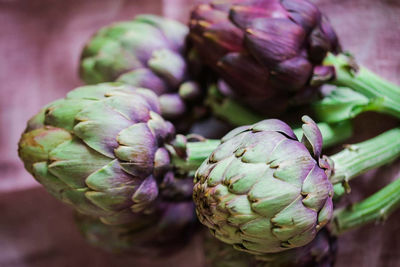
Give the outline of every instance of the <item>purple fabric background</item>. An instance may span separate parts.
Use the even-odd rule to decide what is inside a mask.
[[[80,84],[77,73],[79,54],[84,43],[96,29],[113,21],[128,19],[139,13],[149,13],[162,14],[185,21],[188,17],[190,8],[198,1],[180,0],[89,0],[81,1],[63,0],[0,0],[0,85],[0,266],[183,266],[203,266],[201,242],[198,237],[179,253],[168,258],[154,260],[110,255],[90,247],[83,241],[73,223],[71,210],[51,198],[27,173],[18,159],[16,150],[18,140],[27,120],[45,104],[63,96],[69,90]],[[400,84],[400,0],[319,0],[315,2],[328,16],[337,31],[344,48],[352,52],[360,63],[395,83]],[[384,225],[371,225],[344,235],[339,239],[339,253],[336,266],[400,266],[400,212],[396,212]],[[370,172],[352,183],[353,193],[345,202],[355,201],[370,194],[400,175],[400,165],[397,161],[389,166]],[[376,114],[364,114],[355,120],[356,134],[349,142],[357,142],[373,136],[398,124],[394,119]]]

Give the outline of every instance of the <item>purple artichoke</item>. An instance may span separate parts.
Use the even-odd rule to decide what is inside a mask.
[[[253,107],[264,112],[268,112],[285,109],[291,100],[304,96],[309,97],[315,90],[309,83],[314,69],[321,64],[328,51],[336,53],[340,50],[338,40],[335,33],[330,25],[315,5],[305,0],[223,0],[197,6],[192,13],[190,23],[190,37],[194,46],[201,55],[207,65],[211,66],[229,85],[238,96]]]
[[[219,0],[197,6],[192,13],[190,23],[190,40],[204,62],[218,73],[236,97],[263,114],[276,114],[285,111],[287,107],[312,102],[319,86],[326,83],[349,88],[335,90],[316,103],[316,114],[322,121],[337,122],[352,118],[364,111],[376,111],[400,118],[400,87],[389,82],[356,63],[350,53],[340,53],[341,49],[336,34],[326,18],[315,5],[306,0]]]

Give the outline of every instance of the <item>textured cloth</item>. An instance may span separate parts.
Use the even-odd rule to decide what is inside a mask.
[[[201,267],[203,262],[197,239],[182,252],[167,259],[155,260],[126,258],[109,255],[88,246],[80,236],[73,222],[72,211],[55,200],[42,189],[27,189],[37,184],[24,169],[17,156],[17,143],[28,119],[45,104],[64,95],[69,90],[80,84],[77,73],[80,52],[85,42],[97,29],[114,21],[127,20],[140,13],[166,14],[185,21],[189,16],[189,10],[197,0],[143,0],[65,1],[43,0],[1,0],[0,5],[0,33],[4,41],[0,43],[1,62],[0,67],[0,80],[2,85],[0,93],[0,208],[2,215],[0,222],[0,266],[124,266],[187,266],[187,260],[192,267]],[[359,62],[391,81],[400,84],[400,18],[400,2],[395,0],[376,1],[372,0],[313,0],[329,18],[337,33],[344,49],[351,51]],[[337,267],[380,266],[400,266],[400,233],[399,228],[400,212],[396,212],[384,225],[371,225],[345,234],[339,240]],[[353,187],[352,199],[356,200],[369,195],[400,174],[400,162],[396,161],[389,166],[370,172],[351,183]],[[373,114],[364,114],[355,120],[356,135],[348,142],[357,142],[374,136],[396,125],[396,121],[384,116]]]

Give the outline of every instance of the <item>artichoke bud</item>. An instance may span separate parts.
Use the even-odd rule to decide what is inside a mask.
[[[81,58],[80,75],[83,80],[88,83],[110,82],[115,80],[120,76],[128,72],[145,69],[151,72],[153,70],[148,68],[150,59],[152,60],[155,68],[162,74],[166,75],[168,79],[180,80],[180,73],[184,71],[186,67],[182,57],[185,37],[188,30],[186,26],[178,22],[152,15],[140,15],[131,21],[114,23],[99,30],[88,42],[82,52]],[[137,77],[132,77],[123,81],[130,81],[132,86],[140,86],[140,83],[143,79],[143,73]],[[165,63],[168,60],[172,60],[174,68],[169,70]],[[154,89],[147,86],[144,88]],[[164,76],[159,78],[163,80]]]
[[[195,73],[188,68],[190,63],[185,60],[186,48],[186,37],[189,30],[187,26],[177,21],[153,15],[141,15],[136,17],[131,21],[114,23],[98,31],[88,42],[82,52],[80,63],[80,76],[83,81],[89,84],[118,81],[132,86],[150,89],[162,98],[162,115],[174,122],[176,127],[183,131],[187,130],[194,116],[192,110],[193,103],[186,103],[186,100],[201,100],[198,96],[199,92],[187,85],[184,86],[187,92],[183,96],[187,98],[178,99],[180,87],[186,82],[190,82],[191,76],[202,76],[202,66],[198,66]]]
[[[208,4],[200,4],[193,11],[191,15],[189,36],[191,43],[205,63],[220,75],[229,85],[237,96],[250,106],[262,113],[272,114],[283,111],[288,104],[295,105],[301,104],[305,101],[295,101],[300,91],[310,102],[317,91],[311,85],[314,68],[321,66],[329,52],[337,53],[341,49],[335,33],[327,20],[313,3],[306,0],[293,1],[289,0],[262,0],[260,1],[212,1]],[[265,106],[270,107],[266,111]]]
[[[272,119],[262,121],[250,126],[244,126],[233,130],[224,137],[220,145],[203,163],[195,175],[195,183],[193,195],[199,220],[211,229],[214,236],[226,243],[233,245],[236,249],[257,255],[279,252],[290,249],[303,246],[311,242],[319,231],[330,219],[332,215],[332,204],[333,188],[328,176],[330,168],[327,158],[321,158],[322,140],[321,133],[311,118],[304,116],[303,134],[302,143],[298,140],[289,126],[281,121]]]
[[[174,135],[174,126],[160,116],[160,104],[157,96],[149,90],[136,88],[118,83],[105,83],[103,84],[80,87],[68,93],[67,97],[50,104],[28,122],[28,126],[19,143],[19,154],[27,169],[50,193],[65,203],[72,206],[81,213],[95,217],[108,224],[118,225],[134,222],[139,218],[132,213],[145,214],[157,212],[160,195],[160,186],[170,175],[170,155],[166,147]]]
[[[158,249],[172,249],[183,244],[186,239],[182,238],[194,224],[194,207],[190,200],[193,182],[189,179],[176,179],[171,169],[170,144],[174,136],[174,126],[160,116],[161,108],[159,99],[155,93],[147,89],[137,88],[121,83],[105,83],[81,87],[69,92],[65,99],[58,100],[48,105],[28,122],[28,126],[19,143],[19,154],[26,168],[45,189],[56,198],[75,209],[79,213],[78,222],[84,235],[90,243],[111,251],[127,251],[135,253],[158,253]]]

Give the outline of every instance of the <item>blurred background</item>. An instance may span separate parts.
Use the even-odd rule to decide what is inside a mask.
[[[197,236],[182,252],[163,259],[147,259],[109,255],[86,244],[73,223],[72,211],[48,195],[24,169],[17,156],[17,143],[28,119],[47,103],[64,96],[66,92],[81,84],[77,73],[80,54],[85,42],[97,29],[114,21],[127,20],[141,13],[160,14],[186,22],[191,8],[197,3],[207,1],[191,0],[89,0],[82,1],[64,0],[0,0],[0,154],[0,266],[125,266],[165,266],[169,264],[176,266],[204,266],[200,240]],[[329,18],[337,32],[344,49],[352,51],[358,61],[394,83],[400,84],[400,1],[396,0],[313,0]],[[339,239],[339,251],[336,266],[400,266],[400,213],[396,212],[385,224],[372,225],[346,234]],[[348,202],[356,200],[368,195],[400,175],[400,165],[398,161],[388,166],[368,173],[355,181],[352,197]],[[396,120],[378,114],[364,114],[355,120],[355,136],[348,142],[357,142],[374,136],[397,125]]]

